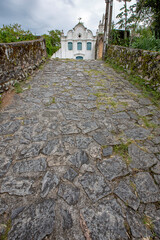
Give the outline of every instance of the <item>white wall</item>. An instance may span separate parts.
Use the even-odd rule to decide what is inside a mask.
[[[61,36],[61,49],[56,52],[52,57],[53,58],[57,58],[55,57],[62,58],[67,58],[76,59],[77,56],[82,56],[84,60],[85,59],[95,59],[95,52],[96,36],[93,36],[93,34],[91,31],[84,27],[84,25],[80,23],[78,23],[73,29],[68,31],[67,36]],[[68,42],[72,42],[73,44],[73,50],[68,50]],[[82,50],[77,50],[77,43],[80,42],[82,43]],[[91,42],[92,46],[91,50],[87,50],[87,42]],[[81,34],[81,37],[79,37],[79,34]]]

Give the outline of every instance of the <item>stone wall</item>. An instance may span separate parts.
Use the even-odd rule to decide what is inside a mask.
[[[17,80],[21,80],[25,79],[28,75],[32,74],[33,70],[35,69],[45,60],[46,56],[46,47],[44,38],[40,38],[35,40],[11,43],[0,43],[0,92],[4,92],[3,91],[8,89],[10,85],[13,85]]]
[[[155,89],[156,89],[160,90],[160,52],[156,52],[143,50],[139,49],[133,49],[125,47],[113,45],[109,45],[107,51],[107,58],[117,64],[121,66],[129,71],[133,72],[133,73],[138,75],[144,79],[147,85],[149,85]]]

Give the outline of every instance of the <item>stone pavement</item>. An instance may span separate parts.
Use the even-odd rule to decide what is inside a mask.
[[[117,73],[100,61],[88,61],[50,60],[26,86],[23,93],[15,95],[12,104],[0,112],[0,229],[1,235],[0,239],[4,239],[1,233],[8,232],[8,240],[39,240],[43,239],[58,240],[85,240],[150,239],[160,239],[160,111],[146,98],[142,97],[141,92],[124,79],[123,75]]]

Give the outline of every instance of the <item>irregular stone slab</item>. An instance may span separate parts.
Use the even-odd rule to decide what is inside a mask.
[[[134,181],[136,185],[136,190],[140,199],[143,203],[147,203],[160,201],[160,193],[158,187],[154,182],[151,176],[148,172],[139,172],[141,173],[137,173],[134,177]]]
[[[108,180],[112,180],[116,178],[117,177],[124,176],[130,172],[127,169],[126,165],[122,159],[119,157],[117,156],[112,158],[107,159],[102,162],[99,162],[97,165],[97,167],[100,171]]]
[[[25,127],[22,132],[22,134],[23,138],[24,138],[30,141],[32,138],[33,131],[33,127]]]
[[[91,142],[92,142],[92,138],[91,137],[87,137],[82,135],[78,135],[76,138],[76,142],[77,148],[82,149],[86,149]]]
[[[38,119],[36,118],[31,118],[29,119],[24,119],[23,121],[24,125],[33,125],[37,123],[38,123]]]
[[[97,97],[93,95],[89,95],[87,98],[87,100],[91,101],[95,101],[97,98]]]
[[[33,190],[32,192],[31,187],[34,181],[28,178],[20,177],[16,177],[10,176],[5,178],[4,177],[2,184],[0,192],[3,193],[7,192],[8,193],[11,195],[16,195],[23,196],[28,195],[33,193]]]
[[[73,224],[72,216],[71,215],[68,210],[66,210],[62,209],[61,211],[61,215],[63,220],[62,224],[63,230],[67,230],[71,228],[72,228]]]
[[[136,111],[138,115],[143,116],[152,115],[151,110],[150,109],[146,107],[147,108],[142,107],[144,108],[135,109],[135,111]]]
[[[0,198],[0,215],[4,214],[5,212],[8,208],[8,206],[3,199]]]
[[[160,136],[156,137],[155,136],[152,140],[153,143],[156,144],[160,144]]]
[[[35,142],[47,141],[48,135],[47,131],[46,133],[45,131],[44,133],[37,135],[32,138],[32,141]]]
[[[55,140],[48,141],[44,148],[42,149],[42,153],[46,155],[51,155],[49,154],[54,153],[58,150],[59,144],[59,140],[57,139],[53,139]]]
[[[15,145],[11,145],[13,146],[8,146],[10,147],[6,149],[5,154],[6,156],[13,160],[15,154],[17,150],[17,146]]]
[[[104,150],[101,152],[103,152],[103,156],[106,157],[108,157],[112,155],[113,151],[113,147],[110,146],[102,149]]]
[[[59,111],[53,111],[55,110],[51,111],[43,111],[43,112],[42,116],[46,118],[52,118],[52,119],[58,116],[59,115]],[[49,101],[48,103],[50,103],[50,98]]]
[[[16,218],[25,208],[26,207],[21,206],[23,207],[19,207],[17,208],[12,210],[11,217],[12,220]]]
[[[76,112],[72,113],[74,112],[64,112],[64,116],[66,119],[67,120],[74,120],[72,121],[76,120],[74,121],[79,120],[79,117],[77,113]]]
[[[95,143],[91,143],[88,150],[89,152],[89,154],[91,157],[97,159],[95,158],[101,159],[101,155],[102,151],[101,146],[99,146],[99,145]]]
[[[72,182],[74,180],[77,175],[78,177],[78,173],[74,170],[75,169],[69,168],[67,172],[64,174],[63,178],[64,178]]]
[[[65,137],[62,137],[62,142],[65,146],[65,148],[67,148],[72,147],[72,149],[75,145],[75,142],[73,137],[69,136]]]
[[[159,186],[160,189],[160,175],[154,175],[154,178],[156,182]]]
[[[150,230],[143,224],[143,220],[142,216],[141,216],[137,213],[135,211],[129,210],[127,212],[127,220],[129,224],[129,226],[131,230],[132,236],[136,239],[150,239],[151,236],[152,238],[152,234]]]
[[[45,171],[47,166],[46,162],[46,158],[38,158],[40,159],[31,160],[18,162],[14,164],[13,168],[13,172],[15,173],[19,173],[36,172],[40,172]]]
[[[20,121],[10,121],[12,122],[8,122],[4,124],[0,125],[0,134],[3,135],[13,134],[17,131],[18,131],[21,125]]]
[[[61,130],[62,134],[75,134],[80,133],[80,130],[75,126],[77,125],[71,124],[67,125],[66,125],[62,127],[61,126]]]
[[[92,103],[89,103],[83,104],[84,107],[88,109],[92,109],[96,108],[96,104],[91,102]]]
[[[114,193],[126,203],[126,205],[130,206],[132,208],[136,211],[138,208],[140,204],[140,200],[139,199],[131,189],[131,186],[130,186],[126,183],[123,181],[121,181],[118,186],[114,191]]]
[[[0,177],[4,176],[7,172],[12,162],[12,160],[6,157],[0,157]]]
[[[108,143],[106,138],[109,136],[109,132],[105,131],[99,131],[93,134],[94,141],[95,140],[98,144],[103,145],[107,145],[107,143]]]
[[[19,214],[17,218],[13,220],[12,225],[11,232],[10,230],[9,235],[8,239],[10,240],[17,239],[24,239],[28,240],[32,239],[41,240],[45,238],[48,235],[52,233],[52,231],[55,231],[55,201],[52,199],[48,199],[36,204],[32,205],[24,210],[21,214]]]
[[[155,174],[160,174],[160,162],[158,162],[155,166],[151,168],[152,172],[157,173]]]
[[[153,210],[152,208],[152,211],[148,212],[149,211],[145,211],[146,216],[148,217],[151,223],[152,229],[154,233],[154,236],[158,237],[157,238],[157,240],[160,235],[160,209],[155,210],[155,209]]]
[[[58,195],[64,199],[69,205],[76,205],[78,202],[80,194],[80,192],[79,188],[76,187],[71,184],[67,183],[64,183],[60,184],[58,192]]]
[[[125,112],[118,112],[120,113],[116,113],[112,115],[112,118],[115,119],[120,120],[118,119],[123,119],[125,122],[126,119],[130,119],[130,116]]]
[[[133,144],[131,144],[128,149],[129,154],[132,160],[131,161],[130,166],[131,168],[140,169],[146,169],[152,166],[157,163],[158,160],[156,159],[154,154],[151,154],[144,151],[139,147],[137,145]]]
[[[121,207],[120,206],[115,199],[111,200],[103,200],[97,207],[95,206],[83,209],[81,212],[85,221],[85,223],[88,229],[87,229],[90,234],[90,238],[87,239],[100,240],[108,240],[112,239],[113,240],[124,239],[128,239],[128,234],[127,236],[126,230],[124,226],[124,219],[122,215]]]
[[[75,167],[79,168],[84,164],[88,163],[89,161],[89,159],[87,153],[84,151],[81,150],[72,155],[67,158],[67,160],[69,160]]]
[[[135,140],[145,140],[148,136],[150,133],[150,131],[144,128],[133,128],[135,129],[131,129],[127,130],[124,132],[127,137]]]
[[[93,122],[89,121],[90,122],[79,123],[78,126],[82,131],[83,134],[85,134],[95,130],[99,128],[98,127],[96,123],[97,122]]]
[[[46,197],[48,193],[52,190],[56,188],[59,183],[59,179],[56,174],[53,173],[48,171],[45,175],[42,181],[41,196],[42,197]]]
[[[94,202],[95,202],[111,193],[111,189],[109,185],[102,176],[97,174],[93,173],[86,172],[79,180],[84,190],[90,199]]]
[[[18,157],[18,159],[22,159],[26,158],[35,157],[39,155],[41,148],[41,144],[34,144],[29,147],[24,148],[20,153]]]

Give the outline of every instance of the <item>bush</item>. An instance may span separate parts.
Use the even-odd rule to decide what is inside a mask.
[[[2,28],[0,28],[0,42],[3,43],[17,42],[21,41],[32,40],[36,39],[37,37],[32,34],[29,30],[27,31],[23,30],[20,25],[16,23],[16,24],[11,25],[10,23],[10,25],[6,25],[6,27],[4,24]]]
[[[48,56],[51,57],[58,49],[59,51],[60,45],[61,47],[60,43],[60,39],[61,33],[59,30],[51,30],[48,35],[46,34],[43,35],[44,39],[45,37],[46,43],[46,48]]]
[[[147,38],[143,36],[139,38],[135,38],[131,46],[131,47],[145,50],[158,51],[160,51],[160,39],[157,39],[153,36]]]

